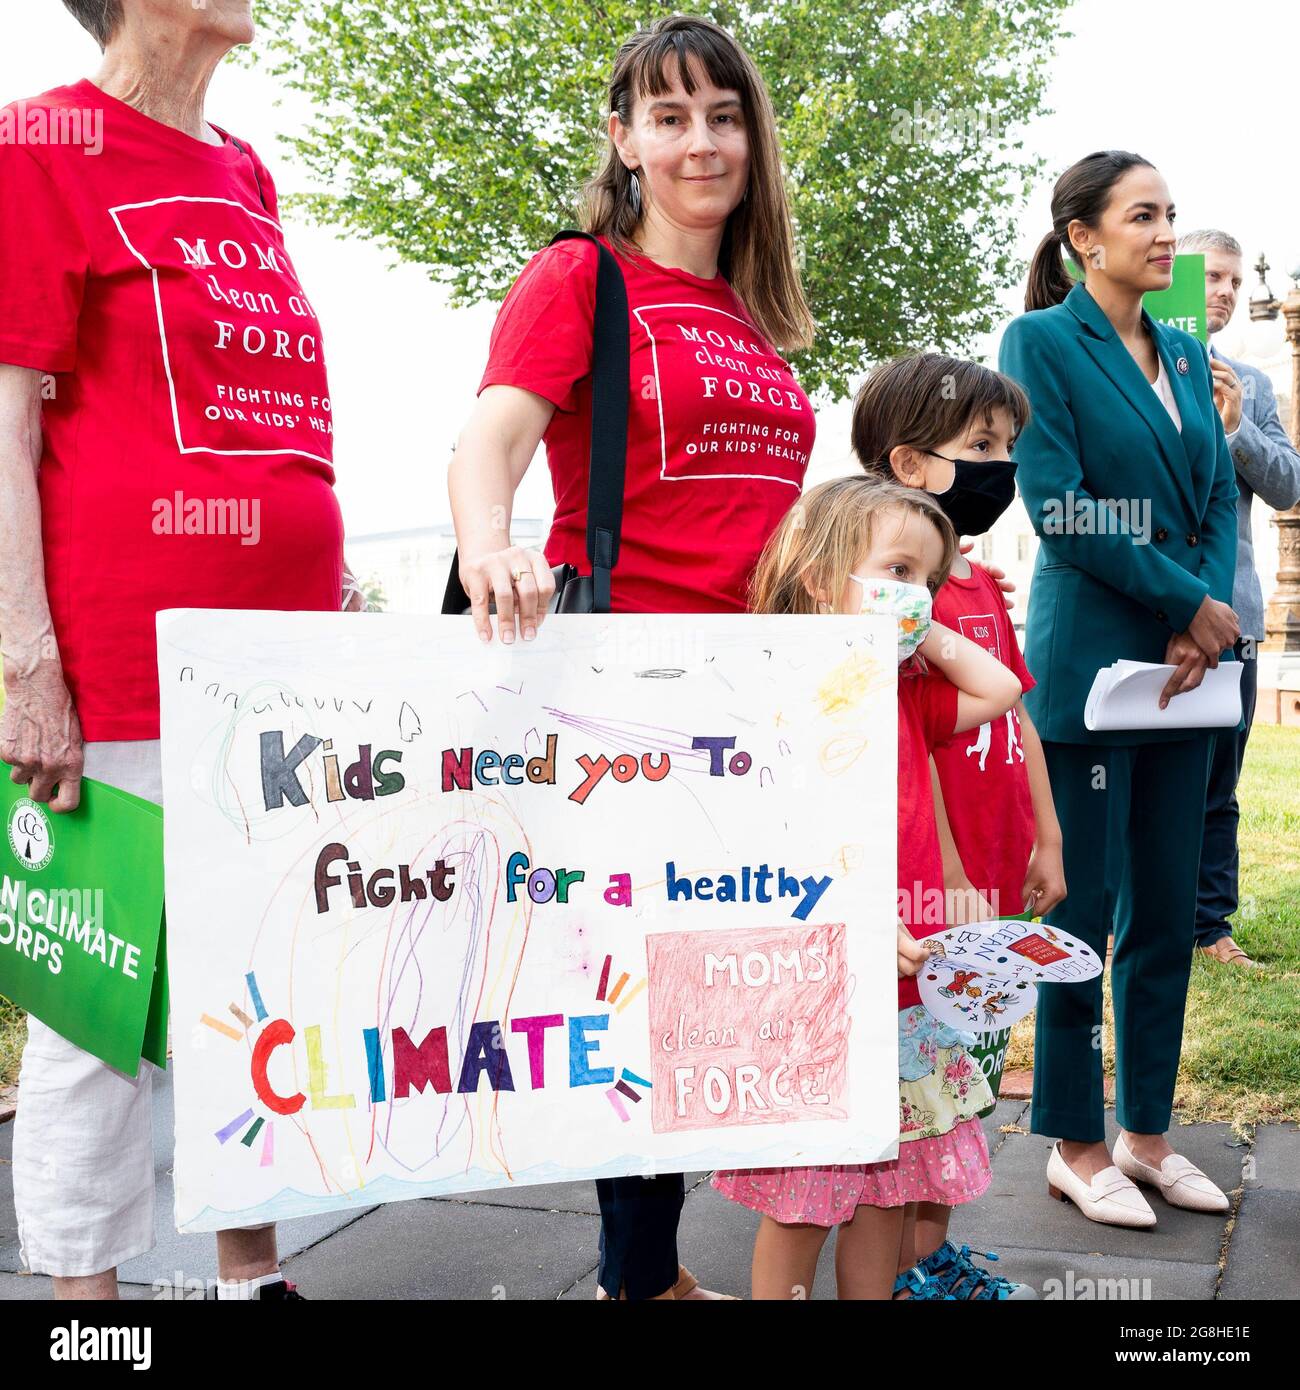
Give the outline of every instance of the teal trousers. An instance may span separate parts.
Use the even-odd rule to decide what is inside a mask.
[[[1108,932],[1116,931],[1111,976],[1114,1017],[1117,1121],[1133,1133],[1162,1134],[1170,1124],[1195,930],[1198,880],[1211,737],[1204,736],[1127,747],[1042,742],[1062,836],[1067,898],[1044,919],[1056,930],[1084,941],[1104,959]],[[1078,984],[1041,986],[1037,1010],[1031,1130],[1081,1143],[1104,1140],[1102,977]]]

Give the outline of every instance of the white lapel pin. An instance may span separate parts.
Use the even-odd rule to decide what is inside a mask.
[[[1176,369],[1179,374],[1186,375],[1189,371],[1189,364],[1186,356],[1180,356],[1176,362]]]

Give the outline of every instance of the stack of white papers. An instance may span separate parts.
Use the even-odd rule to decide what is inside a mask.
[[[1240,685],[1242,667],[1239,662],[1221,662],[1217,668],[1207,669],[1200,687],[1174,696],[1164,710],[1159,709],[1159,696],[1176,667],[1170,665],[1121,660],[1098,672],[1085,705],[1085,726],[1091,731],[1180,728],[1236,728],[1242,717]]]

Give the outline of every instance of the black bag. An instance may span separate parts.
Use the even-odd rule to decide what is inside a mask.
[[[578,238],[593,241],[599,252],[593,331],[593,388],[586,547],[591,574],[582,576],[573,564],[552,567],[557,587],[548,611],[563,613],[611,612],[611,574],[619,555],[626,466],[630,357],[626,285],[612,253],[588,233],[565,230],[549,243]],[[442,609],[443,614],[469,613],[471,605],[459,579],[458,551],[453,557]]]

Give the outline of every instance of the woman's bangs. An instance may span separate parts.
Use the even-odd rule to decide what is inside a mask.
[[[702,71],[717,89],[738,91],[748,107],[750,98],[747,76],[737,54],[704,31],[676,30],[659,35],[645,46],[637,56],[630,78],[633,90],[641,98],[663,97],[673,89],[675,75],[688,95],[693,95],[699,86],[698,75]]]

